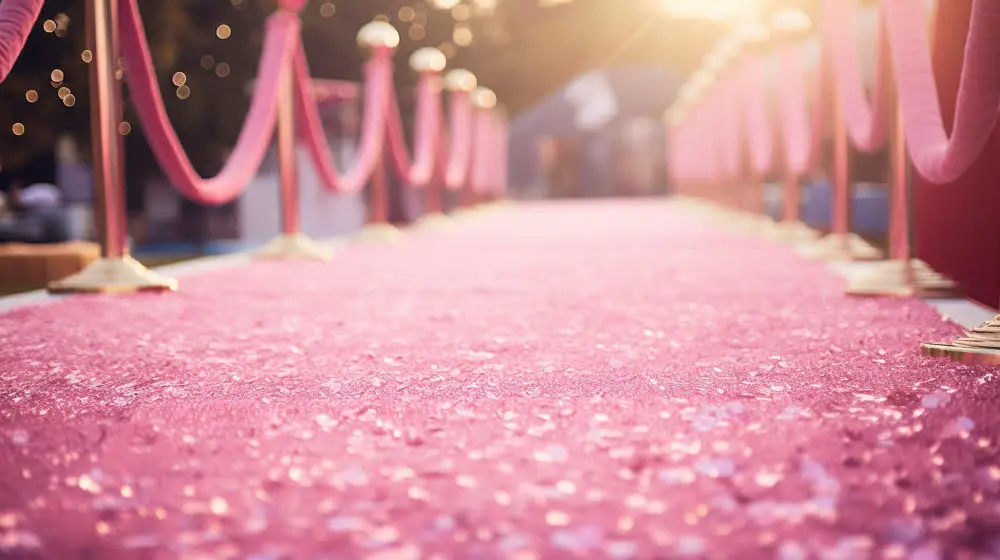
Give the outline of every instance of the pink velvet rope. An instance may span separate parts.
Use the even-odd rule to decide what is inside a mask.
[[[418,81],[414,139],[414,154],[412,163],[405,141],[402,123],[394,90],[388,104],[387,136],[390,159],[398,176],[403,178],[411,187],[422,188],[428,185],[433,179],[439,146],[438,138],[441,127],[441,105],[442,101],[440,76],[432,73],[423,73]]]
[[[951,138],[945,129],[937,95],[926,30],[926,16],[923,3],[910,0],[884,0],[887,30],[891,45],[892,63],[910,156],[916,170],[930,182],[941,184],[953,182],[966,172],[980,155],[992,135],[1000,108],[1000,3],[996,0],[974,0]]]
[[[853,144],[860,150],[866,152],[876,151],[884,145],[888,128],[888,80],[884,17],[880,16],[878,42],[876,49],[877,65],[872,103],[867,100],[859,62],[860,58],[853,31],[853,21],[857,9],[856,0],[823,0],[823,43],[830,53],[838,99],[841,104],[848,134]],[[921,4],[921,2],[910,2],[910,4]]]
[[[497,197],[503,197],[506,193],[508,185],[509,124],[506,119],[499,115],[494,115],[494,131],[496,147],[496,151],[493,160],[494,163],[492,172],[494,189],[492,190]]]
[[[365,63],[364,109],[361,137],[356,155],[348,171],[342,174],[331,159],[331,150],[324,132],[316,101],[311,97],[310,88],[311,78],[303,49],[300,44],[294,56],[295,84],[295,97],[300,134],[300,139],[304,141],[322,183],[328,190],[344,193],[357,192],[365,186],[379,162],[383,153],[386,128],[386,116],[391,95],[393,67],[390,50],[376,50],[372,58]]]
[[[766,174],[771,170],[775,150],[774,141],[775,135],[772,126],[771,114],[764,76],[764,62],[761,56],[757,54],[750,54],[743,65],[744,76],[743,81],[744,89],[742,98],[745,102],[743,122],[745,126],[747,147],[752,171],[758,175]]]
[[[255,176],[269,147],[275,125],[282,72],[288,69],[297,43],[300,26],[297,15],[287,12],[278,12],[268,18],[263,49],[250,108],[234,148],[222,171],[214,177],[206,179],[199,176],[191,164],[166,113],[136,0],[119,0],[121,46],[125,59],[131,101],[155,156],[167,178],[186,197],[202,204],[223,204],[237,197]]]
[[[490,185],[491,179],[490,173],[491,159],[495,154],[494,140],[492,128],[492,116],[490,111],[480,108],[474,109],[473,118],[472,167],[469,181],[474,192],[481,194],[489,192],[492,185]]]
[[[0,0],[0,83],[6,79],[24,47],[32,27],[39,15],[44,0]]]
[[[447,136],[450,141],[450,145],[444,177],[446,188],[450,190],[459,190],[465,186],[470,177],[473,152],[473,111],[468,92],[460,91],[453,91],[449,97],[449,132]]]
[[[779,83],[778,88],[779,106],[786,170],[793,175],[800,176],[807,172],[812,161],[812,139],[806,90],[805,75],[801,64],[802,50],[800,46],[784,46],[779,52]]]

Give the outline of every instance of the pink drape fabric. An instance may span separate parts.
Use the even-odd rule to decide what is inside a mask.
[[[269,147],[275,125],[282,72],[289,69],[301,26],[296,14],[282,10],[268,18],[263,49],[249,112],[230,156],[220,173],[211,178],[201,178],[191,164],[166,113],[136,0],[120,0],[120,24],[121,47],[125,60],[131,101],[154,154],[167,178],[186,197],[202,204],[223,204],[236,198],[255,176]]]
[[[0,82],[5,80],[23,49],[32,28],[39,15],[44,0],[0,0]]]

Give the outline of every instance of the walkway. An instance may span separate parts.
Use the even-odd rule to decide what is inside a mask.
[[[715,230],[668,202],[535,204],[484,215],[446,230],[414,232],[399,246],[351,245],[331,263],[257,264],[185,277],[180,294],[118,298],[79,298],[0,314],[0,553],[32,553],[54,558],[564,558],[572,555],[616,558],[950,558],[963,549],[1000,556],[1000,386],[991,371],[920,358],[919,341],[949,338],[960,330],[920,301],[856,300],[842,296],[843,281],[822,264],[803,260],[783,246]]]

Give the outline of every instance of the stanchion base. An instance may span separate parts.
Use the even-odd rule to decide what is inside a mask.
[[[791,244],[800,244],[813,242],[820,238],[820,233],[801,222],[792,222],[784,221],[777,224],[774,233],[774,238],[779,241]]]
[[[422,215],[412,226],[419,229],[437,229],[446,227],[451,224],[451,219],[445,214],[438,212]]]
[[[98,294],[175,291],[179,287],[176,279],[162,276],[148,269],[129,255],[119,258],[102,258],[92,263],[78,273],[48,285],[47,291],[54,294]]]
[[[828,235],[816,243],[808,246],[802,247],[799,252],[805,257],[823,260],[836,261],[867,261],[880,260],[884,258],[883,252],[874,247],[858,235],[852,233],[840,234],[834,234]]]
[[[325,261],[332,258],[332,251],[324,247],[304,234],[298,233],[296,234],[280,234],[254,253],[253,258],[261,260],[306,260]]]
[[[403,240],[403,233],[394,225],[387,223],[368,224],[360,230],[353,238],[354,241],[365,243],[395,243]]]
[[[850,281],[846,291],[849,295],[865,297],[915,297],[925,299],[952,299],[960,297],[961,293],[956,283],[932,269],[928,264],[918,259],[905,260],[891,260],[878,264],[873,270]]]
[[[987,348],[967,347],[944,343],[925,343],[920,346],[922,355],[927,357],[944,358],[957,362],[973,365],[980,365],[995,366],[1000,365],[1000,348]]]

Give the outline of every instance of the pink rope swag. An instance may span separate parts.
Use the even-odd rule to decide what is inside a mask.
[[[433,179],[440,146],[439,138],[442,126],[441,93],[441,81],[439,75],[427,73],[421,76],[417,88],[416,119],[414,136],[414,154],[412,163],[406,144],[397,101],[393,90],[388,106],[387,129],[390,158],[399,177],[403,177],[410,186],[420,188],[427,186]]]
[[[392,61],[389,51],[379,51],[364,65],[364,113],[362,123],[362,131],[357,153],[348,171],[342,174],[331,159],[331,151],[325,135],[316,102],[311,96],[311,78],[303,49],[299,45],[294,58],[295,84],[295,98],[301,139],[305,143],[322,183],[328,190],[344,193],[356,192],[363,188],[382,158],[384,147],[383,142],[386,136],[386,118],[389,103],[392,98]]]
[[[884,144],[887,136],[889,116],[888,98],[887,43],[885,39],[884,17],[880,15],[875,86],[871,104],[867,99],[859,62],[860,56],[853,32],[853,21],[857,9],[855,0],[823,0],[823,41],[831,56],[838,101],[842,106],[846,126],[850,139],[859,150],[870,153],[879,150]]]
[[[450,140],[450,148],[448,152],[447,165],[444,178],[446,187],[450,190],[457,190],[463,188],[470,177],[472,165],[473,147],[473,112],[468,92],[460,91],[451,92],[449,105],[450,116],[449,120],[450,128],[448,136]]]
[[[910,156],[917,171],[929,181],[939,184],[951,183],[965,173],[983,151],[995,127],[1000,106],[1000,4],[995,0],[974,0],[951,138],[945,130],[934,79],[925,24],[926,16],[922,3],[909,0],[884,0],[887,28],[892,47],[892,60]]]
[[[0,0],[0,83],[6,79],[24,47],[32,27],[37,19],[43,4],[44,0]]]
[[[281,73],[290,68],[291,58],[298,40],[300,24],[296,14],[283,11],[268,17],[263,49],[250,108],[234,148],[222,171],[214,177],[206,179],[198,175],[187,156],[168,117],[159,88],[139,10],[135,0],[120,0],[121,46],[125,59],[131,100],[157,161],[172,184],[187,198],[205,204],[223,204],[236,198],[255,176],[269,147],[275,126]]]

